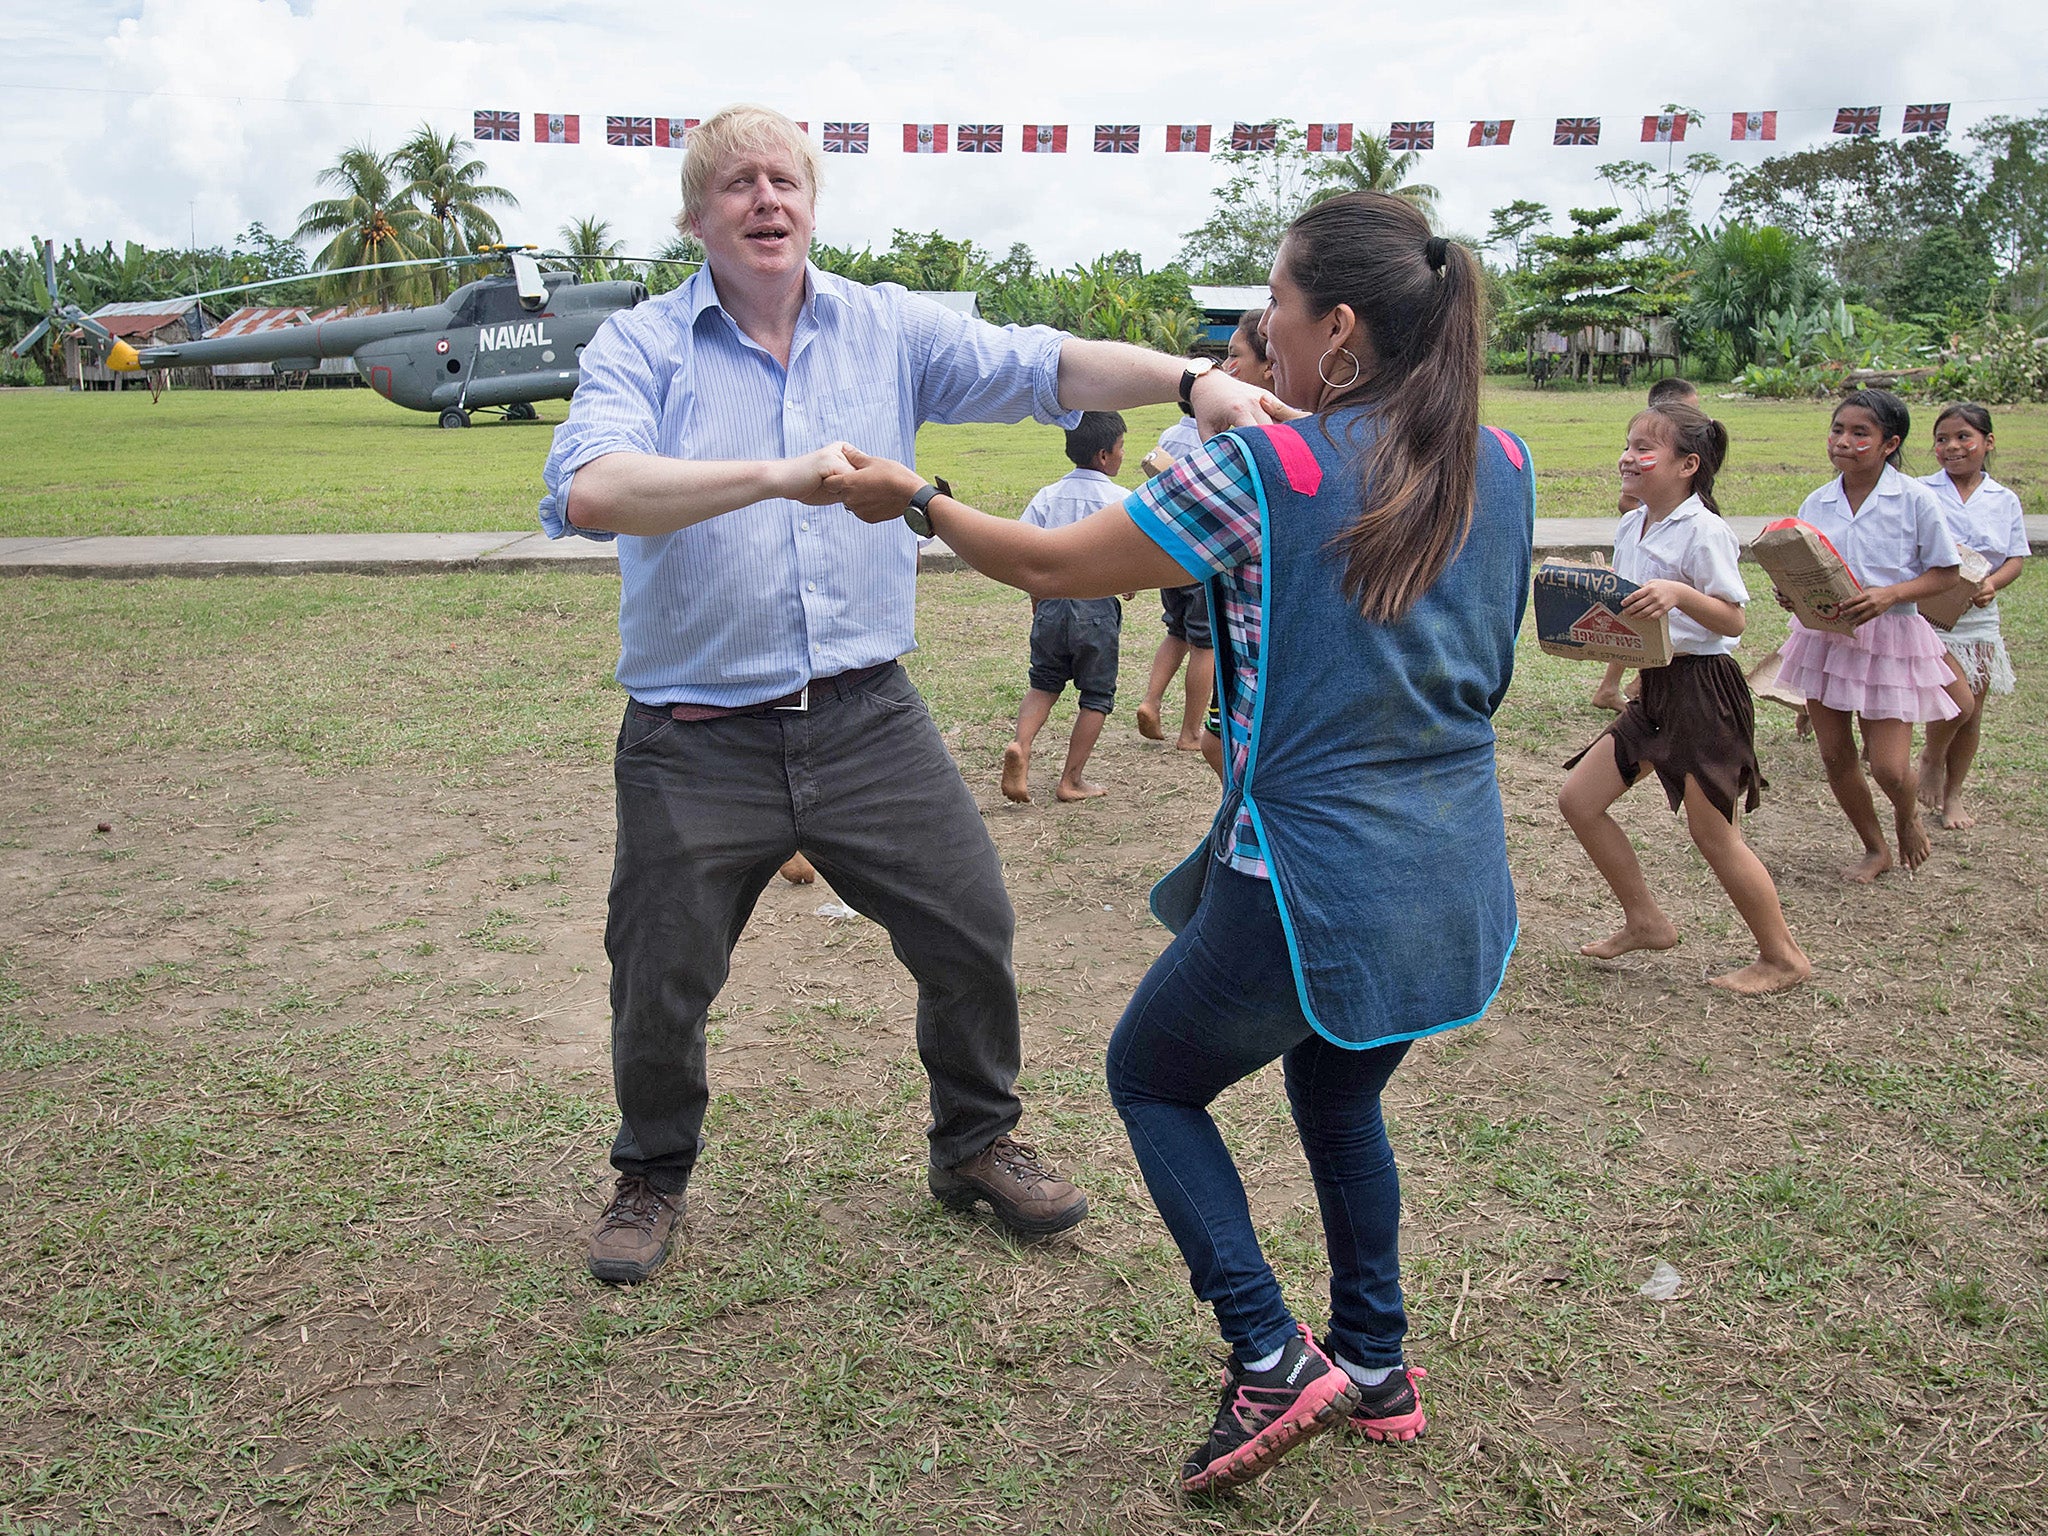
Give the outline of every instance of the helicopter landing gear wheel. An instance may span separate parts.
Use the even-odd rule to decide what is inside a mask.
[[[439,424],[444,429],[467,428],[471,423],[471,418],[468,412],[458,408],[449,408],[440,413]]]
[[[507,420],[518,422],[530,422],[538,420],[537,410],[530,402],[516,402],[507,406],[504,413]]]

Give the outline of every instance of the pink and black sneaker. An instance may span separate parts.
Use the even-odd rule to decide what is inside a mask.
[[[1376,1442],[1407,1442],[1422,1438],[1429,1424],[1422,1406],[1419,1384],[1428,1374],[1420,1367],[1402,1366],[1377,1385],[1369,1387],[1351,1383],[1359,1399],[1349,1415],[1348,1428]]]
[[[1326,1356],[1303,1326],[1270,1370],[1247,1372],[1233,1357],[1227,1365],[1219,1409],[1208,1439],[1187,1460],[1182,1469],[1182,1489],[1188,1493],[1214,1492],[1248,1482],[1263,1474],[1297,1445],[1333,1427],[1357,1404],[1357,1387]]]

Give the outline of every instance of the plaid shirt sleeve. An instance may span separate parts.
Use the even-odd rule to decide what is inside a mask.
[[[1212,439],[1130,494],[1124,501],[1125,510],[1139,528],[1198,581],[1260,562],[1262,523],[1251,468],[1245,449],[1226,433]]]

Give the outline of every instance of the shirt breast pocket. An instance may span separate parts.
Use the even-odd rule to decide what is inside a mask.
[[[844,440],[863,452],[909,463],[914,456],[914,427],[906,431],[897,383],[891,376],[823,396],[817,403],[814,446],[837,440]]]

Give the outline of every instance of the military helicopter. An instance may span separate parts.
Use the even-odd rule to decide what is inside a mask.
[[[505,272],[464,284],[438,304],[234,336],[146,347],[127,366],[144,370],[268,361],[277,372],[310,370],[322,359],[348,355],[375,392],[403,407],[437,414],[443,428],[467,428],[477,410],[499,410],[507,420],[536,420],[533,401],[568,398],[580,382],[579,354],[608,316],[648,298],[647,286],[637,281],[584,281],[573,271],[543,271],[532,247],[493,246],[466,260],[503,261]],[[187,296],[193,300],[307,279],[295,277]],[[335,270],[346,272],[446,263],[428,259]]]

